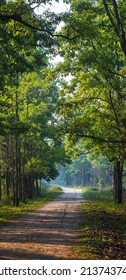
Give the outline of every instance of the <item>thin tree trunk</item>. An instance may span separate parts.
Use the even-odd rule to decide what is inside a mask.
[[[38,179],[36,178],[35,182],[36,180],[36,191],[38,197],[39,194],[39,190]]]
[[[15,145],[14,147],[15,143],[14,138],[11,138],[12,146],[12,182],[13,188],[12,186],[13,194],[13,203],[14,207],[16,204],[15,197],[15,193],[16,181],[15,178],[16,180],[15,175],[15,151],[14,153],[15,149]]]
[[[16,157],[16,181],[15,196],[16,206],[19,206],[19,193],[20,183],[19,179],[20,181],[19,176],[19,151],[20,147],[19,146],[19,131],[17,131],[15,141],[16,145],[15,143]],[[16,90],[16,94],[15,98],[16,96],[15,113],[16,120],[18,123],[19,119],[19,115],[18,100],[18,90]],[[17,84],[18,82],[18,76],[17,78]]]
[[[115,167],[114,168],[114,186],[115,198],[115,202],[118,203],[122,203],[122,178],[123,168],[122,163],[118,160]]]
[[[9,175],[9,167],[7,167],[6,174],[6,193],[8,200],[9,198],[10,189],[10,185],[9,182],[10,184]]]
[[[32,180],[31,175],[28,175],[28,198],[31,199],[33,198],[33,184]]]
[[[19,171],[18,169],[19,181],[19,201],[22,201],[23,199],[23,188],[22,175],[21,160],[20,144],[20,137],[18,137],[18,167]]]
[[[16,136],[16,181],[15,196],[15,200],[16,206],[19,206],[19,162],[18,153],[19,155],[18,151],[19,147],[18,146],[18,136]]]
[[[1,172],[1,167],[0,170],[0,202],[2,198],[2,185]]]

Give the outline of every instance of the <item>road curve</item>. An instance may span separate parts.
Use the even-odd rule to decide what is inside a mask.
[[[27,214],[26,214],[19,218],[10,222],[5,226],[1,228],[0,233],[0,259],[25,259],[51,260],[58,259],[80,259],[84,258],[82,257],[78,250],[79,242],[80,226],[82,214],[81,206],[82,198],[81,191],[76,189],[68,188],[63,188],[64,192],[63,194],[53,201],[45,205],[45,206]]]

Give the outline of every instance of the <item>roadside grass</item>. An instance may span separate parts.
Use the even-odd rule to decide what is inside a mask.
[[[102,189],[96,186],[94,187],[87,187],[83,188],[83,197],[86,199],[95,201],[112,202],[113,200],[113,191],[112,189],[108,187],[109,188],[104,188]]]
[[[50,201],[51,201],[61,194],[63,192],[61,188],[57,187],[53,187],[51,188],[46,189],[48,190],[43,189],[42,192],[39,197],[29,200],[28,199],[26,203],[20,203],[19,207],[14,206],[10,205],[0,205],[0,226],[4,225],[7,222],[13,219],[15,219],[26,213],[34,210],[38,208],[43,206]]]
[[[83,215],[82,227],[81,242],[80,250],[84,255],[88,259],[101,259],[105,260],[105,259],[109,260],[114,259],[126,259],[126,201],[122,204],[115,204],[113,201],[113,194],[111,189],[101,189],[88,187],[83,190],[83,198],[88,200],[82,203]]]

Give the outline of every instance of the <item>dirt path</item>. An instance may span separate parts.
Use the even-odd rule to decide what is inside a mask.
[[[82,257],[78,251],[77,246],[79,245],[78,240],[78,236],[80,232],[81,213],[81,202],[82,200],[81,191],[77,190],[69,189],[64,189],[64,194],[52,202],[48,203],[43,207],[31,213],[26,214],[22,217],[16,220],[12,221],[5,227],[1,228],[0,233],[0,259],[42,259],[46,260],[51,259],[51,260],[58,259],[82,259]]]

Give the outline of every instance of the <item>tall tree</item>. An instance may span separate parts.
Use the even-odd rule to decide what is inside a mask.
[[[86,149],[91,150],[94,148],[94,150],[101,152],[112,162],[115,168],[115,198],[116,202],[122,202],[122,173],[125,156],[126,141],[125,136],[125,82],[125,54],[122,48],[122,43],[116,33],[106,11],[105,2],[110,10],[116,26],[117,22],[117,12],[115,8],[115,1],[72,1],[70,15],[66,19],[66,25],[62,28],[65,35],[68,31],[74,33],[74,40],[69,42],[60,50],[64,58],[64,62],[59,64],[57,69],[66,75],[71,72],[72,79],[68,84],[65,82],[61,83],[62,88],[58,105],[60,106],[60,113],[64,122],[63,126],[66,133],[68,141],[75,143],[81,138]],[[122,1],[118,1],[116,4],[123,26],[125,30],[125,23],[124,16],[125,6],[121,6]],[[121,35],[122,29],[119,31]]]
[[[42,73],[43,69],[48,67],[48,57],[52,51],[56,42],[54,32],[57,24],[61,19],[60,17],[47,11],[40,15],[36,14],[36,7],[42,4],[51,3],[51,1],[1,1],[0,11],[1,45],[1,87],[0,85],[1,97],[0,104],[1,108],[0,119],[2,131],[1,132],[1,153],[3,165],[0,176],[6,180],[6,189],[8,197],[13,196],[14,204],[19,205],[19,201],[25,200],[26,196],[32,198],[35,187],[35,181],[38,187],[37,180],[43,178],[54,178],[57,174],[55,163],[62,161],[64,154],[61,144],[56,135],[57,131],[57,121],[54,115],[54,105],[57,97],[56,86],[54,80],[47,81],[48,73]]]

